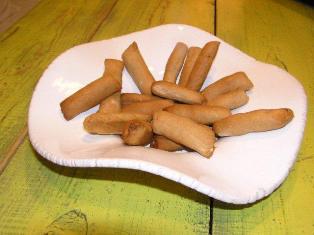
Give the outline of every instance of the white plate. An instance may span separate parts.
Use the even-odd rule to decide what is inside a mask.
[[[209,196],[225,202],[240,204],[251,203],[268,195],[278,187],[286,177],[296,158],[303,134],[306,118],[306,96],[302,87],[299,82],[286,72],[275,66],[259,62],[212,35],[194,27],[183,25],[166,25],[108,40],[89,43],[77,46],[60,55],[46,70],[38,83],[33,95],[29,112],[29,135],[34,148],[45,158],[57,164],[73,167],[108,167],[137,169],[159,175],[187,186]],[[217,142],[215,152],[211,158],[207,159],[196,153],[171,153],[149,148],[124,146],[118,136],[104,136],[90,135],[83,130],[82,122],[86,116],[96,111],[96,107],[78,116],[70,121],[65,121],[58,106],[60,102],[75,91],[102,75],[103,69],[103,62],[105,58],[113,58],[120,59],[122,53],[132,41],[136,41],[150,69],[156,80],[161,80],[167,59],[176,43],[181,40],[190,46],[202,46],[207,42],[212,40],[221,41],[221,45],[204,87],[222,77],[237,71],[245,71],[254,83],[254,88],[249,92],[250,102],[234,112],[244,112],[256,109],[288,107],[294,111],[295,116],[291,123],[279,130],[261,133],[255,133],[237,137],[230,137],[221,139]],[[129,75],[124,70],[123,77],[123,92],[139,92]]]

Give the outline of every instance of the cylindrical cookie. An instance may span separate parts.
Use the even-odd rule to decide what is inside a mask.
[[[142,93],[147,95],[151,95],[151,86],[154,81],[155,81],[144,60],[140,52],[136,43],[137,42],[134,42],[123,52],[122,57],[123,61],[127,70],[141,92]]]
[[[200,91],[201,88],[207,76],[213,62],[216,56],[220,43],[221,42],[216,41],[213,41],[206,43],[204,47],[202,49],[194,65],[189,77],[186,87],[193,90]]]
[[[162,99],[158,100],[154,100],[143,102],[133,103],[123,107],[122,110],[122,112],[129,112],[140,113],[144,114],[153,115],[154,112],[159,111],[174,104],[175,103],[171,100]]]
[[[201,48],[199,47],[190,47],[188,50],[186,59],[183,66],[179,80],[178,85],[183,86],[181,87],[186,87],[191,72],[195,63],[195,62],[201,51]]]
[[[164,109],[164,110],[175,114],[181,116],[189,118],[201,124],[209,125],[219,120],[229,116],[231,115],[231,113],[229,109],[223,107],[202,105],[193,105],[179,104],[175,104]]]
[[[122,93],[121,96],[121,104],[123,107],[132,103],[144,102],[148,101],[157,100],[163,99],[162,98],[155,96],[142,94],[132,93]]]
[[[116,59],[105,59],[104,64],[105,68],[103,76],[110,75],[122,83],[122,74],[124,66],[124,62]]]
[[[125,124],[121,137],[125,144],[129,145],[140,146],[144,146],[150,143],[151,143],[153,137],[153,133],[151,125],[149,122],[138,120],[131,120],[133,121],[129,121]]]
[[[234,109],[242,106],[248,103],[249,99],[249,98],[244,90],[237,89],[217,96],[214,98],[206,102],[207,105],[212,106],[219,106],[224,107],[230,109]]]
[[[178,75],[180,72],[184,62],[188,48],[187,45],[181,42],[178,42],[172,52],[167,62],[164,75],[163,80],[166,81],[170,82],[175,83]]]
[[[155,81],[152,86],[152,93],[161,97],[178,101],[183,103],[192,104],[200,104],[205,101],[205,99],[199,92],[183,87],[176,85],[176,84],[164,81]]]
[[[153,141],[150,146],[150,147],[163,150],[172,152],[182,150],[185,148],[182,145],[178,144],[171,140],[163,136],[159,135],[154,135],[153,140]]]
[[[104,78],[108,77],[108,75],[116,79],[121,83],[122,83],[122,72],[124,67],[124,63],[122,61],[114,59],[105,59],[104,66],[105,64],[105,70],[103,76]],[[101,101],[98,112],[105,113],[116,112],[120,112],[121,108],[120,95],[120,91],[118,91],[105,99]]]
[[[167,112],[163,111],[159,111],[154,113],[152,125],[153,127],[153,131],[155,134],[162,135],[177,143],[181,144],[187,147],[196,151],[202,155],[206,157],[210,157],[214,150],[215,136],[213,132],[210,127],[197,123],[188,118],[183,117]]]
[[[153,117],[150,115],[141,114],[137,113],[105,113],[107,114],[99,113],[94,113],[89,116],[85,119],[83,124],[86,131],[92,134],[122,134],[123,129],[127,121],[135,120],[150,121]]]
[[[281,128],[288,124],[292,120],[294,116],[293,111],[287,108],[283,108],[279,109],[265,109],[257,110],[245,113],[241,113],[230,116],[224,119],[218,121],[214,123],[213,128],[214,132],[219,136],[234,136],[243,135],[252,132],[262,132]]]
[[[121,90],[121,83],[112,77],[107,75],[106,78],[100,78],[90,83],[67,98],[61,102],[60,106],[64,116],[66,120],[70,120],[82,112],[86,111],[100,103],[103,100],[114,93]]]
[[[208,101],[220,95],[234,90],[239,89],[246,91],[251,89],[253,86],[253,84],[244,72],[237,72],[235,73],[230,75],[222,78],[206,87],[202,92],[202,93]]]

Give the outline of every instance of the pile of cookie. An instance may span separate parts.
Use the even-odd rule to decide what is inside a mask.
[[[252,132],[262,132],[282,128],[292,120],[294,115],[292,110],[288,108],[254,110],[246,113],[232,114],[230,111],[246,104],[250,100],[246,92],[253,88],[253,84],[244,72],[237,72],[212,83],[200,92],[219,49],[220,43],[216,41],[210,41],[201,48],[197,47],[189,47],[182,42],[178,42],[171,53],[166,65],[163,80],[156,81],[148,68],[136,42],[132,43],[122,54],[122,60],[110,59],[105,60],[105,70],[102,76],[76,92],[61,102],[61,110],[66,120],[70,120],[79,114],[99,104],[99,110],[85,119],[83,125],[87,133],[103,135],[112,134],[121,135],[125,144],[144,146],[150,144],[151,147],[168,151],[175,151],[185,149],[195,151],[208,158],[213,154],[215,142],[221,137],[243,135]],[[122,85],[122,75],[124,66],[142,94],[130,93],[121,93]],[[179,76],[178,83],[175,82]]]

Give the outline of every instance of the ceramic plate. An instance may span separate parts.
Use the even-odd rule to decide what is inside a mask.
[[[111,39],[89,43],[77,46],[60,55],[46,70],[38,83],[33,95],[29,111],[29,135],[34,148],[45,158],[57,164],[72,167],[105,167],[137,169],[159,175],[177,182],[216,199],[229,203],[240,204],[251,203],[268,195],[278,187],[286,177],[296,158],[302,137],[306,118],[306,98],[303,88],[298,81],[286,72],[275,66],[259,62],[216,37],[202,30],[187,25],[165,25]],[[59,103],[69,95],[102,75],[103,71],[103,62],[105,58],[111,58],[120,59],[122,53],[133,40],[137,42],[148,66],[157,81],[162,79],[166,62],[172,50],[177,42],[181,41],[190,46],[197,46],[201,47],[207,42],[213,40],[222,41],[219,50],[206,81],[204,87],[222,77],[238,71],[246,72],[254,84],[254,88],[249,92],[250,102],[232,113],[244,112],[262,108],[279,108],[284,107],[291,108],[294,112],[295,116],[291,123],[279,130],[261,133],[253,133],[242,136],[222,138],[217,142],[215,152],[211,158],[207,159],[196,153],[190,153],[184,152],[172,153],[144,147],[134,147],[124,146],[118,136],[109,136],[91,135],[85,132],[82,125],[84,118],[90,114],[96,112],[98,106],[81,114],[69,122],[64,119],[60,110]],[[123,92],[139,92],[128,73],[125,70],[123,76]]]

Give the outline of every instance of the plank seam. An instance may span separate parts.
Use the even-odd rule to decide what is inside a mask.
[[[207,234],[212,235],[213,233],[213,209],[214,199],[212,198],[210,198],[210,211],[209,226],[209,233]]]
[[[118,0],[113,3],[111,7],[107,13],[99,23],[94,31],[94,33],[93,31],[87,40],[89,43],[95,35],[103,24],[104,22],[108,17],[111,13],[114,8],[118,2]]]
[[[214,199],[212,198],[210,198],[210,211],[209,226],[209,230],[208,234],[211,235],[213,235],[213,227],[214,213],[213,215],[214,209],[213,211],[214,207]],[[215,0],[214,3],[214,35],[217,36],[217,4],[218,0]]]
[[[214,35],[217,36],[217,0],[215,0],[214,3]]]
[[[12,36],[18,31],[20,27],[18,26],[15,28],[10,32],[9,33],[10,30],[9,29],[5,30],[5,32],[9,32],[7,35],[6,35],[1,39],[0,40],[1,44],[3,42]],[[10,27],[9,27],[10,29],[12,28]],[[4,32],[3,34],[5,34]]]
[[[9,163],[10,161],[17,151],[19,147],[24,141],[27,135],[28,131],[27,125],[25,125],[22,130],[21,132],[17,137],[13,143],[8,149],[5,153],[4,156],[5,156],[3,160],[0,163],[0,175],[2,174],[6,167]]]
[[[7,32],[16,26],[18,23],[19,22],[24,18],[29,15],[31,11],[32,11],[40,5],[43,1],[41,0],[39,2],[35,4],[32,8],[29,9],[27,13],[24,14],[24,15],[17,19],[13,22],[12,23],[9,27],[4,30],[5,31],[0,32],[1,35],[5,34]]]

